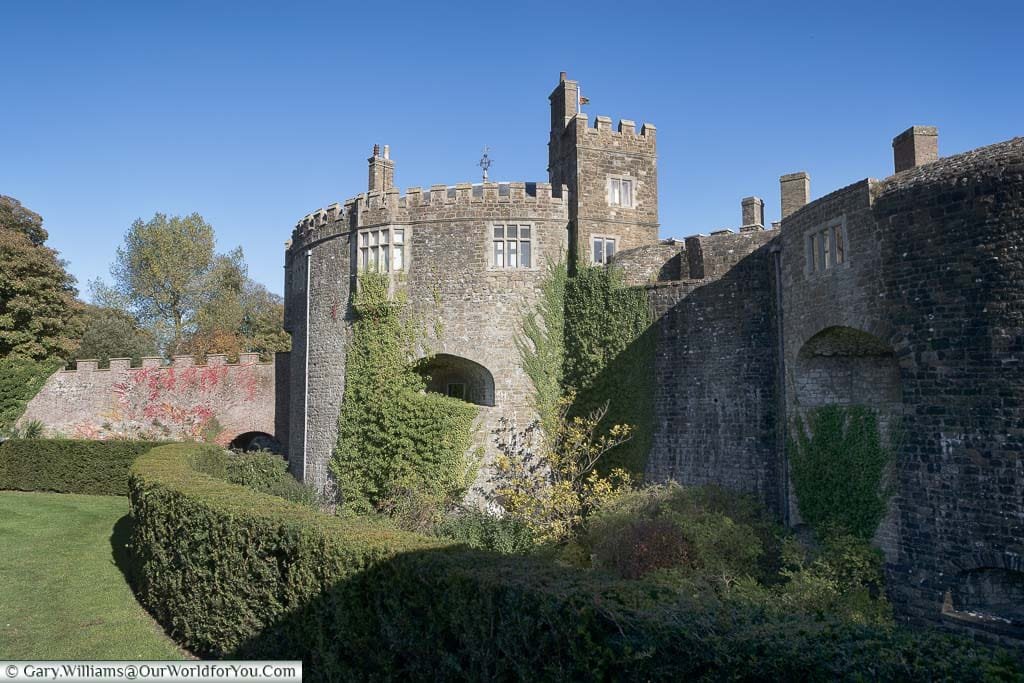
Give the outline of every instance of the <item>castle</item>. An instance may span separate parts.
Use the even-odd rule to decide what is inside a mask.
[[[334,442],[345,376],[344,355],[354,275],[365,269],[402,275],[414,311],[441,321],[445,331],[430,367],[431,388],[480,404],[489,423],[504,415],[528,417],[531,385],[517,362],[515,339],[520,312],[533,303],[549,260],[566,258],[617,265],[631,284],[645,285],[657,319],[655,427],[646,478],[718,483],[755,494],[781,517],[793,521],[796,513],[785,461],[786,417],[795,411],[830,403],[870,405],[885,423],[898,418],[903,431],[891,510],[876,539],[885,553],[893,601],[904,615],[1005,631],[1019,630],[1024,593],[1024,264],[1024,138],[939,160],[936,129],[915,126],[893,140],[895,175],[883,180],[862,180],[811,202],[808,173],[791,173],[780,178],[782,225],[768,230],[761,198],[743,198],[740,229],[687,238],[683,243],[659,241],[656,127],[581,113],[578,84],[562,75],[551,96],[548,182],[441,185],[398,192],[388,147],[370,157],[368,192],[310,214],[298,223],[286,254],[286,327],[293,335],[289,444],[296,473],[309,481],[322,482]],[[1015,603],[1019,607],[1006,623],[975,615],[1001,613]]]
[[[785,449],[792,416],[828,404],[868,405],[877,411],[883,430],[898,422],[901,430],[888,513],[874,540],[885,554],[889,594],[899,613],[912,622],[942,623],[1018,643],[1024,636],[1024,229],[1024,137],[940,159],[935,128],[914,126],[892,140],[895,174],[882,180],[865,179],[811,201],[809,174],[797,171],[780,177],[781,223],[766,227],[761,198],[743,198],[739,228],[676,240],[659,240],[656,128],[599,116],[592,122],[580,109],[579,85],[563,73],[551,96],[548,181],[442,185],[398,191],[389,149],[375,147],[369,162],[368,192],[308,214],[297,224],[285,253],[286,328],[292,335],[292,353],[277,362],[277,431],[296,476],[322,486],[326,480],[345,383],[345,353],[352,322],[351,297],[360,271],[381,271],[403,281],[413,312],[442,326],[427,367],[429,389],[479,404],[486,435],[502,416],[531,419],[531,382],[519,366],[516,339],[523,312],[536,302],[548,263],[564,259],[620,267],[629,284],[646,287],[656,328],[654,430],[645,475],[650,482],[671,479],[687,484],[716,483],[755,495],[784,522],[799,522]]]

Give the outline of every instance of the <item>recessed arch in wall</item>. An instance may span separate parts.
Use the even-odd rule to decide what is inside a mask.
[[[247,451],[265,450],[280,454],[284,452],[281,445],[273,436],[264,432],[254,431],[242,433],[238,435],[230,442],[229,446],[232,450]]]
[[[495,387],[493,375],[485,366],[463,357],[442,353],[423,359],[416,368],[426,379],[428,391],[451,396],[482,406],[495,406]]]

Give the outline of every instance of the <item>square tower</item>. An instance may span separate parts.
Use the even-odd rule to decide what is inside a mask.
[[[578,82],[567,79],[562,71],[559,83],[549,97],[551,105],[551,128],[549,146],[549,178],[553,187],[567,186],[569,193],[569,228],[570,260],[585,264],[604,263],[616,252],[658,242],[658,213],[656,131],[654,125],[644,124],[638,132],[633,121],[622,119],[614,129],[610,117],[597,116],[594,127],[589,126],[588,116],[581,112],[581,104],[587,101],[581,97]]]

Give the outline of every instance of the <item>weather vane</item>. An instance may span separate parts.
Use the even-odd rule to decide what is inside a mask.
[[[483,172],[483,181],[484,183],[488,182],[488,172],[493,160],[489,156],[489,147],[485,146],[483,149],[482,157],[478,164]]]

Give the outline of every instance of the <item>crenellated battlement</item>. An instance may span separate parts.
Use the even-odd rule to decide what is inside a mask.
[[[612,127],[612,118],[600,115],[595,117],[594,125],[589,127],[589,116],[585,113],[580,113],[575,116],[577,128],[591,135],[608,136],[614,138],[640,138],[641,142],[655,143],[656,137],[656,127],[652,124],[644,122],[637,132],[635,121],[627,119],[620,119],[616,128]]]
[[[119,372],[131,370],[150,369],[170,369],[229,367],[243,367],[257,365],[273,365],[275,360],[265,362],[259,361],[259,353],[240,353],[238,363],[227,363],[227,354],[207,354],[205,364],[196,364],[193,355],[176,355],[168,365],[162,357],[143,357],[139,366],[133,366],[131,358],[110,358],[109,368],[98,368],[99,361],[95,359],[76,359],[74,368],[65,367],[61,373],[72,373]]]

